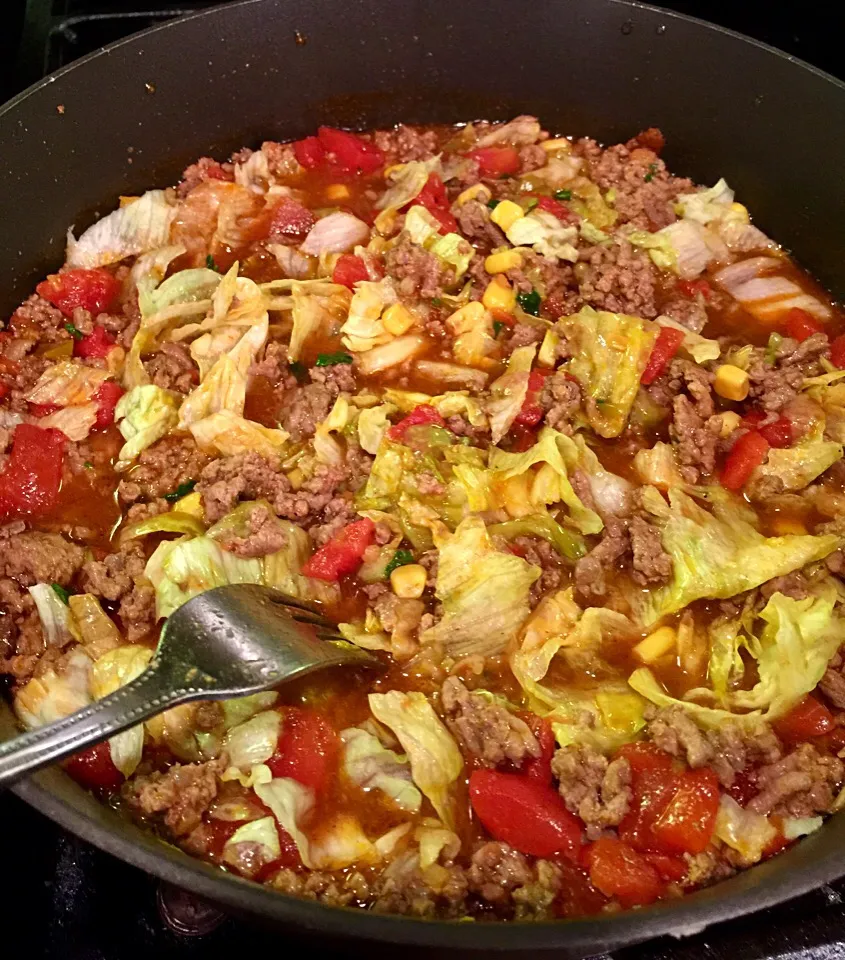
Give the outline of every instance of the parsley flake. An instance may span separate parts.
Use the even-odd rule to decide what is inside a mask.
[[[493,322],[493,328],[494,338],[497,338],[500,332],[507,326],[504,322],[497,320]]]
[[[83,339],[85,335],[73,324],[69,322],[65,322],[63,326],[67,331],[74,339],[79,340]]]
[[[400,549],[395,552],[393,557],[389,562],[385,568],[385,577],[389,578],[390,574],[398,567],[414,563],[414,558],[412,552],[406,549]]]
[[[324,367],[345,364],[353,364],[353,357],[347,353],[342,351],[331,354],[319,354],[315,362],[315,366],[320,367]]]
[[[208,254],[205,261],[207,269],[212,270],[216,272],[221,272],[212,255]]]
[[[501,201],[497,199],[493,198],[487,202],[487,207],[491,210],[495,209]]]
[[[59,584],[54,582],[55,583],[51,583],[51,588],[65,605],[68,605],[69,598],[70,594],[68,590],[63,587]]]
[[[567,189],[559,189],[553,193],[554,198],[560,201],[567,201],[571,200],[572,196],[571,190]]]
[[[300,384],[308,379],[307,368],[299,361],[293,361],[289,363],[289,369],[291,373],[297,380]]]
[[[645,182],[651,182],[658,171],[658,165],[654,163],[649,164],[649,165],[647,174],[643,177]]]
[[[535,289],[529,292],[517,294],[517,301],[524,312],[534,316],[539,316],[541,298],[539,294]]]
[[[164,499],[172,503],[191,493],[196,485],[196,480],[190,479],[180,484],[179,484],[175,491],[173,491],[164,495]]]

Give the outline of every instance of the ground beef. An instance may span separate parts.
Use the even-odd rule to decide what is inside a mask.
[[[102,561],[90,560],[81,565],[80,585],[82,592],[89,593],[113,602],[120,600],[132,590],[136,578],[143,575],[146,560],[141,543],[136,540],[132,540],[121,547],[118,552],[107,555]]]
[[[532,731],[524,721],[503,707],[490,702],[480,695],[469,691],[458,677],[449,677],[442,686],[441,701],[449,726],[463,742],[469,752],[480,758],[488,765],[496,765],[506,760],[519,766],[528,758],[535,758],[540,756],[540,746]]]
[[[37,583],[56,583],[67,587],[83,563],[84,553],[83,548],[67,540],[61,534],[28,531],[9,538],[0,539],[0,576],[14,579],[24,586],[31,586]]]
[[[786,575],[774,578],[761,585],[760,592],[763,599],[767,601],[774,593],[780,593],[795,600],[802,600],[811,594],[811,584],[806,575],[801,571],[795,571]]]
[[[49,343],[70,339],[71,335],[64,326],[66,320],[61,311],[38,294],[33,294],[19,306],[10,319],[10,327],[18,341],[17,345],[5,344],[3,348],[4,355],[12,359],[20,359],[22,355],[34,347],[36,342]],[[24,351],[15,357],[15,351]]]
[[[538,537],[520,536],[513,540],[513,546],[517,547],[526,561],[540,568],[542,572],[540,577],[532,586],[529,599],[533,607],[545,594],[560,587],[563,580],[563,565],[558,551],[547,541]]]
[[[288,868],[282,868],[269,882],[279,892],[318,901],[329,906],[344,906],[360,904],[369,900],[371,893],[369,882],[362,873],[356,870],[337,876],[319,871],[309,871],[305,874],[298,873]]]
[[[169,511],[171,507],[170,502],[163,497],[159,497],[151,501],[136,503],[128,508],[125,519],[129,523],[134,523],[157,516]]]
[[[512,329],[506,345],[506,351],[509,355],[517,348],[541,342],[545,334],[545,327],[536,324],[524,322],[518,322]]]
[[[835,666],[833,660],[819,683],[819,688],[829,701],[840,710],[845,710],[845,676],[842,671],[842,657]]]
[[[386,154],[386,164],[389,165],[429,159],[434,156],[438,149],[438,137],[436,132],[432,130],[423,130],[403,124],[399,124],[391,130],[376,131],[373,136],[373,142]]]
[[[669,432],[676,445],[675,451],[681,475],[688,483],[697,483],[702,476],[713,474],[715,467],[715,461],[720,428],[720,419],[715,416],[706,420],[697,413],[693,404],[686,395],[676,396],[673,402],[673,420]]]
[[[556,750],[552,760],[552,773],[559,780],[558,789],[568,809],[580,817],[587,827],[588,838],[595,840],[606,827],[617,826],[627,814],[632,797],[630,785],[631,775],[628,761],[621,757],[609,762],[605,756],[592,747],[573,745]]]
[[[446,265],[433,254],[429,253],[405,236],[401,238],[398,244],[385,254],[385,272],[397,280],[397,292],[404,298],[438,299],[442,297],[444,293],[454,282],[454,270]]]
[[[194,388],[199,381],[199,371],[187,345],[183,343],[169,342],[163,344],[160,349],[143,362],[152,383],[164,389],[186,394]]]
[[[759,349],[754,353],[747,369],[750,383],[749,399],[753,401],[763,410],[769,412],[778,412],[790,401],[796,397],[805,377],[800,365],[774,366],[766,362],[763,349]]]
[[[273,141],[264,141],[261,146],[261,151],[266,157],[270,174],[274,177],[282,178],[301,171],[301,167],[296,159],[292,143],[281,143]]]
[[[143,578],[139,578],[135,582],[131,590],[123,596],[118,609],[118,613],[130,644],[136,642],[152,633],[156,622],[155,590],[150,582]]]
[[[473,853],[467,875],[470,890],[491,904],[503,904],[510,899],[512,892],[515,888],[524,886],[533,880],[534,874],[528,859],[522,854],[506,844],[498,841],[491,841],[484,844]]]
[[[668,173],[664,164],[653,150],[629,143],[625,145],[617,144],[597,153],[593,150],[582,150],[589,164],[592,179],[604,190],[615,189],[614,206],[619,215],[619,224],[629,223],[638,228],[654,231],[674,222],[676,218],[672,204],[679,194],[693,192],[694,186],[690,180],[675,177]]]
[[[317,427],[327,416],[332,404],[332,393],[329,387],[321,383],[313,383],[308,385],[299,387],[285,393],[279,414],[282,426],[290,434],[293,441],[298,442],[313,436]]]
[[[633,578],[635,582],[643,586],[663,584],[671,578],[673,570],[672,558],[663,548],[659,531],[641,518],[636,516],[631,518],[629,525],[629,532],[633,557],[632,562]]]
[[[232,510],[240,499],[250,500],[266,499],[272,504],[288,495],[291,490],[290,482],[281,471],[279,462],[269,460],[254,452],[250,452],[212,461],[202,470],[196,489],[201,495],[205,517],[210,523],[214,523]]]
[[[661,312],[677,321],[690,330],[696,333],[701,333],[708,320],[707,312],[702,302],[685,298],[675,298],[663,305]]]
[[[615,242],[603,245],[597,245],[585,251],[583,261],[586,266],[579,285],[579,292],[584,301],[597,308],[613,312],[630,314],[646,318],[653,318],[658,314],[655,300],[658,272],[647,255],[633,247],[627,240],[617,237]]]
[[[582,398],[580,386],[575,380],[558,371],[551,376],[546,378],[540,398],[540,404],[545,410],[545,423],[557,430],[568,434],[572,432],[572,421],[580,408]]]
[[[600,600],[607,594],[607,577],[617,571],[630,548],[630,542],[626,522],[610,517],[606,522],[601,541],[576,563],[574,571],[575,586],[580,596],[588,601]]]
[[[352,364],[336,364],[331,366],[319,367],[312,367],[309,371],[309,375],[312,382],[327,387],[333,401],[341,392],[354,393],[357,389],[355,374]]]
[[[28,591],[13,579],[0,579],[0,673],[9,674],[21,684],[29,680],[45,648],[45,643],[40,620],[34,601]]]
[[[265,377],[274,386],[289,390],[294,389],[298,384],[296,377],[291,373],[287,358],[288,346],[280,341],[271,340],[266,343],[257,360],[249,368],[249,375],[254,377],[258,376]]]
[[[525,174],[541,168],[546,165],[547,159],[546,151],[538,144],[531,144],[523,147],[519,150],[519,158],[520,162],[519,175]]]
[[[418,637],[421,622],[425,609],[425,604],[422,600],[399,597],[387,590],[375,598],[371,605],[384,630],[390,634],[390,654],[396,661],[407,661],[417,653],[419,648]]]
[[[428,882],[419,868],[419,855],[413,851],[407,851],[392,860],[375,882],[372,889],[373,899],[372,909],[377,912],[383,912],[430,918],[435,915],[448,917],[461,915],[467,892],[467,881],[464,869],[453,863],[444,866],[437,879],[436,886]]]
[[[198,185],[209,180],[215,180],[234,181],[233,165],[229,163],[222,164],[210,157],[202,157],[196,162],[188,166],[182,174],[182,179],[177,187],[177,194],[180,198],[184,198]]]
[[[190,437],[167,436],[141,452],[138,463],[131,473],[131,479],[119,481],[118,490],[119,498],[124,503],[131,503],[143,499],[153,499],[175,492],[180,485],[199,477],[209,458],[198,449],[194,440]]]
[[[285,531],[269,508],[263,505],[258,505],[250,511],[247,523],[249,533],[244,536],[238,536],[233,532],[218,539],[222,548],[244,558],[262,557],[280,550],[287,544],[288,538]]]
[[[761,768],[756,773],[756,783],[759,793],[748,802],[747,807],[755,812],[767,815],[773,813],[784,816],[805,817],[820,813],[828,812],[834,798],[834,790],[842,781],[845,768],[842,761],[835,757],[821,755],[814,746],[803,742],[784,758]]]
[[[217,795],[218,786],[217,777],[226,767],[225,757],[204,763],[196,764],[175,764],[164,773],[155,772],[149,775],[139,775],[125,785],[123,795],[130,809],[139,817],[159,819],[174,837],[184,836],[198,826],[203,814]]]
[[[490,211],[486,204],[476,200],[468,200],[455,209],[455,213],[461,233],[475,245],[478,250],[486,252],[498,247],[507,246],[507,241],[505,235],[498,226],[490,220]]]

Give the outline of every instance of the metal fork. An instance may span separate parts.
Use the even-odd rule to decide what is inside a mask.
[[[313,606],[265,587],[245,584],[225,586],[201,593],[176,610],[166,622],[156,652],[147,669],[134,680],[104,698],[56,722],[32,730],[0,744],[0,790],[44,766],[81,751],[178,704],[200,699],[215,700],[246,695],[270,688],[326,667],[340,665],[380,667],[380,660],[342,639],[334,626]]]

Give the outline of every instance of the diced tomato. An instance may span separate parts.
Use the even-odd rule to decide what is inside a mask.
[[[669,772],[673,768],[671,756],[651,743],[643,741],[623,745],[616,755],[627,760],[631,770],[632,777],[636,778],[645,772],[662,771]]]
[[[789,845],[791,841],[785,837],[779,827],[779,831],[775,836],[763,850],[762,858],[767,859],[779,853]],[[777,818],[772,818],[774,824]]]
[[[0,382],[0,401],[7,396],[11,389],[11,388],[7,383]]]
[[[706,848],[713,834],[720,798],[719,783],[716,775],[709,767],[687,771],[680,775],[677,790],[652,827],[652,833],[663,849],[680,853],[700,853]]]
[[[750,771],[740,771],[735,774],[733,782],[725,791],[741,806],[745,806],[758,792],[755,774]]]
[[[455,218],[449,211],[449,203],[445,187],[440,177],[436,174],[432,173],[418,195],[408,206],[415,205],[421,205],[440,223],[441,233],[457,232],[458,227]]]
[[[106,380],[96,391],[93,398],[98,407],[94,429],[104,429],[114,423],[115,408],[124,391],[118,383],[112,380]]]
[[[334,283],[353,289],[356,282],[369,280],[369,274],[365,263],[361,258],[352,254],[342,254],[338,259],[333,270],[332,279]]]
[[[115,338],[101,326],[95,326],[90,334],[73,342],[73,355],[82,358],[105,358],[116,342]]]
[[[633,800],[629,812],[619,826],[619,837],[639,851],[658,852],[668,852],[664,846],[655,835],[653,828],[659,817],[670,803],[678,788],[678,775],[671,769],[648,769],[637,775],[632,774],[632,786]]]
[[[113,763],[108,742],[104,742],[95,745],[65,760],[63,765],[68,774],[81,785],[89,789],[113,792],[119,789],[125,778]]]
[[[57,404],[47,403],[42,404],[29,402],[28,405],[28,412],[33,416],[37,418],[42,418],[50,415],[61,409],[61,406]]]
[[[644,370],[641,376],[641,383],[649,385],[661,375],[672,358],[679,348],[684,338],[684,332],[670,327],[661,327]]]
[[[383,152],[373,143],[353,133],[330,127],[322,126],[317,129],[319,143],[327,155],[332,155],[336,164],[346,171],[370,174],[383,167],[385,160]]]
[[[530,779],[548,784],[552,783],[551,761],[556,747],[554,735],[549,721],[532,713],[522,714],[522,718],[526,721],[537,739],[540,749],[540,756],[536,758],[530,758],[524,761],[520,772]]]
[[[521,427],[534,427],[543,419],[545,412],[539,404],[538,400],[550,371],[532,370],[529,376],[527,393],[521,409],[514,421],[514,425]]]
[[[337,769],[340,750],[340,740],[336,731],[322,714],[312,709],[293,706],[284,709],[282,730],[276,750],[266,763],[275,777],[289,777],[314,790],[317,795],[324,791]]]
[[[588,853],[590,879],[593,885],[605,895],[616,899],[625,907],[649,904],[658,898],[663,891],[663,885],[655,868],[635,850],[622,840],[610,837],[602,837],[590,846]]]
[[[792,308],[787,315],[785,323],[785,331],[788,336],[801,342],[807,339],[814,334],[823,331],[823,325],[810,313],[800,308]]]
[[[787,714],[774,722],[773,726],[777,734],[785,741],[793,743],[830,733],[834,730],[835,722],[831,711],[822,703],[811,695],[807,695]]]
[[[292,245],[302,242],[316,222],[313,212],[300,203],[288,197],[282,197],[274,207],[268,230],[268,237],[279,242]]]
[[[545,211],[551,214],[564,222],[574,219],[572,212],[561,202],[553,197],[544,195],[540,195],[535,198],[537,202],[537,209]]]
[[[770,447],[779,448],[786,448],[791,446],[793,442],[793,429],[791,421],[786,417],[781,417],[774,422],[759,428],[759,433],[768,443]]]
[[[721,483],[726,489],[737,492],[743,488],[756,468],[765,461],[770,445],[759,431],[749,431],[735,442],[728,455],[721,476]]]
[[[473,810],[484,827],[495,839],[503,841],[523,853],[540,857],[564,856],[575,862],[581,843],[582,823],[566,809],[558,793],[549,785],[522,775],[480,768],[470,775],[469,792]]]
[[[406,430],[413,426],[425,425],[446,426],[445,421],[435,408],[427,404],[421,404],[416,407],[403,419],[388,430],[388,436],[391,440],[402,442]]]
[[[684,878],[688,871],[688,864],[682,858],[664,854],[650,853],[642,853],[643,859],[653,867],[662,880],[669,882],[674,881],[679,881]]]
[[[557,865],[562,874],[562,880],[560,890],[554,906],[556,916],[563,917],[582,917],[600,913],[607,903],[607,898],[591,884],[585,869],[562,860],[558,860]]]
[[[0,476],[0,520],[23,514],[43,514],[53,507],[57,499],[61,484],[63,459],[68,438],[60,431],[55,429],[45,429],[29,424],[20,424],[15,428],[10,456],[5,469]]]
[[[845,335],[840,335],[832,341],[830,349],[830,358],[832,363],[839,369],[845,369]]]
[[[347,525],[332,539],[318,549],[302,568],[303,575],[327,581],[335,582],[345,575],[355,572],[361,565],[366,548],[373,542],[375,534],[375,523],[366,517]]]
[[[110,272],[102,268],[88,269],[70,269],[63,273],[51,275],[36,287],[37,293],[69,317],[78,306],[95,316],[108,310],[118,295],[121,285]]]
[[[478,148],[467,155],[478,163],[481,176],[486,177],[499,177],[516,174],[520,167],[520,158],[517,150],[511,146],[491,147]]]
[[[831,752],[835,752],[837,753],[845,748],[845,727],[836,726],[830,733],[827,739]]]
[[[326,152],[319,139],[315,136],[309,136],[292,144],[295,157],[301,166],[307,169],[314,169],[323,165],[326,163]]]
[[[683,279],[678,281],[677,288],[679,292],[683,295],[691,298],[700,293],[708,301],[712,294],[712,289],[708,281],[703,278],[699,278],[694,280]]]

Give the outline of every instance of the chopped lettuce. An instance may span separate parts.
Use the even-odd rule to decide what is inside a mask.
[[[491,364],[490,355],[496,348],[496,342],[493,332],[493,317],[479,302],[461,308],[447,318],[446,323],[455,337],[452,347],[453,356],[461,363],[470,366],[483,366]]]
[[[37,404],[46,404],[64,407],[86,404],[92,401],[97,391],[110,374],[108,370],[92,367],[73,360],[64,360],[46,367],[36,383],[25,395],[26,401]]]
[[[416,198],[425,186],[431,174],[441,172],[440,159],[439,155],[428,160],[412,161],[399,165],[390,175],[390,183],[387,189],[377,202],[376,206],[381,211],[376,218],[375,227],[381,233],[386,234],[391,231],[398,211]]]
[[[456,284],[466,272],[473,255],[473,248],[460,234],[452,232],[441,234],[441,224],[428,210],[418,205],[410,208],[405,218],[404,229],[412,241],[434,255],[443,266],[450,267],[454,278],[451,284]]]
[[[266,766],[258,764],[253,770],[254,790],[259,799],[270,809],[280,826],[294,840],[303,863],[310,870],[313,866],[308,839],[301,829],[301,824],[314,805],[314,798],[312,790],[290,778],[273,778],[267,781],[263,771],[270,772]],[[255,776],[256,770],[260,772],[259,776]]]
[[[755,469],[748,483],[747,492],[751,499],[765,499],[770,496],[771,482],[776,480],[781,492],[796,492],[802,490],[843,456],[843,447],[841,443],[824,439],[825,426],[823,421],[817,421],[808,434],[792,447],[770,449],[766,461]]]
[[[623,432],[640,384],[640,379],[651,352],[656,336],[639,318],[583,307],[579,313],[559,320],[559,324],[568,342],[573,357],[567,369],[580,383],[586,397],[586,414],[592,428],[602,437],[611,438],[619,436]]]
[[[288,352],[289,359],[295,361],[301,357],[304,346],[312,337],[321,332],[328,332],[340,325],[349,310],[351,297],[349,290],[344,286],[324,282],[318,287],[311,283],[293,282],[291,291],[293,303],[292,315],[293,323]]]
[[[528,596],[531,586],[540,574],[540,570],[514,554],[495,550],[484,524],[479,517],[471,516],[462,521],[453,534],[444,533],[434,539],[440,552],[435,594],[443,605],[443,617],[421,635],[422,643],[439,641],[450,655],[458,658],[472,654],[492,655],[501,652],[514,636],[529,613]]]
[[[252,849],[259,848],[263,861],[269,863],[279,859],[281,855],[281,847],[275,819],[272,815],[255,820],[249,821],[238,828],[225,843],[223,854],[223,859],[237,853],[237,847],[241,844],[249,844]]]
[[[633,245],[647,249],[652,260],[660,269],[671,270],[684,279],[691,279],[699,276],[712,261],[728,259],[728,249],[717,233],[692,220],[683,219],[671,224],[654,233],[635,231],[627,237]]]
[[[190,431],[200,448],[226,456],[253,451],[267,457],[279,455],[283,450],[289,438],[289,434],[281,428],[271,428],[247,419],[229,410],[223,409],[190,424]]]
[[[40,618],[44,640],[47,646],[60,648],[64,646],[72,639],[78,636],[78,629],[74,621],[69,607],[60,597],[50,584],[38,583],[27,589],[34,601]]]
[[[153,655],[153,649],[139,645],[123,645],[109,651],[94,662],[91,674],[91,694],[96,699],[101,699],[140,676],[146,669]],[[109,738],[109,749],[111,758],[116,768],[127,778],[133,774],[141,762],[144,742],[144,725],[142,723]]]
[[[492,440],[494,444],[498,443],[509,430],[521,410],[527,395],[529,378],[532,364],[536,353],[536,344],[523,347],[519,347],[513,351],[509,360],[507,371],[491,384],[490,391],[491,396],[485,405],[491,428]]]
[[[618,217],[617,213],[602,195],[598,186],[586,177],[578,176],[566,184],[572,195],[571,207],[577,214],[597,229],[603,231],[613,226]]]
[[[377,455],[381,442],[391,423],[388,418],[399,409],[393,403],[383,403],[360,411],[358,416],[357,427],[359,444],[368,454]]]
[[[44,429],[52,428],[60,430],[72,441],[80,441],[86,439],[97,420],[99,409],[97,403],[92,402],[82,405],[65,407],[39,419],[39,426]]]
[[[356,817],[349,813],[339,813],[328,823],[315,831],[310,842],[310,854],[314,869],[322,870],[343,870],[355,864],[373,864],[382,858],[380,852],[374,843],[368,839]]]
[[[120,646],[124,642],[114,622],[103,609],[98,598],[90,594],[75,594],[68,597],[70,611],[79,633],[80,642],[86,652],[92,659],[97,660],[106,653]]]
[[[714,830],[715,835],[720,841],[740,854],[744,865],[748,866],[759,861],[778,834],[777,828],[771,823],[767,817],[742,807],[730,796],[723,793],[721,797]]]
[[[726,209],[733,201],[734,194],[723,177],[712,187],[689,194],[679,195],[675,204],[677,212],[685,219],[693,220],[705,226],[723,216]]]
[[[352,727],[341,732],[340,736],[344,744],[344,770],[351,780],[365,791],[378,790],[384,793],[401,809],[416,813],[420,809],[422,798],[412,779],[408,758],[384,747],[374,735],[358,727]]]
[[[245,772],[249,772],[253,765],[263,763],[273,756],[277,746],[282,722],[281,714],[275,710],[265,710],[231,728],[224,739],[223,746],[231,765]]]
[[[721,354],[721,346],[717,340],[708,339],[691,330],[671,317],[665,315],[661,315],[656,318],[656,322],[663,327],[668,327],[684,333],[684,339],[681,345],[681,350],[688,355],[697,363],[702,364],[708,361],[717,360]]]
[[[92,702],[89,687],[92,665],[91,657],[80,647],[75,647],[61,662],[61,672],[57,672],[56,664],[47,664],[45,669],[17,690],[14,696],[14,710],[21,722],[29,729],[51,723],[87,706]]]
[[[845,376],[845,371],[836,371],[822,376],[806,379],[803,386],[809,396],[820,404],[825,415],[825,436],[840,443],[845,444],[845,380],[840,379]]]
[[[125,469],[144,450],[167,434],[178,423],[178,395],[153,384],[145,384],[134,387],[120,397],[115,410],[115,419],[125,442],[118,455],[118,469]]]
[[[687,486],[680,473],[673,446],[662,441],[657,441],[653,447],[649,449],[645,448],[638,450],[634,458],[634,468],[641,482],[658,488],[665,491],[675,488],[683,489]]]
[[[638,596],[640,620],[646,627],[700,598],[725,599],[803,567],[808,563],[823,559],[842,544],[841,538],[832,534],[815,536],[795,534],[766,539],[748,520],[748,512],[735,499],[717,498],[710,513],[680,490],[670,488],[668,505],[655,490],[646,489],[644,501],[654,518],[652,522],[661,529],[663,547],[673,558],[673,575],[670,583]]]
[[[414,783],[430,801],[442,821],[452,829],[454,825],[452,787],[463,770],[463,759],[456,743],[423,693],[392,690],[384,694],[374,693],[368,696],[370,708],[375,718],[391,729],[399,740],[409,759]]]
[[[539,536],[555,547],[559,554],[569,560],[574,561],[586,554],[586,545],[582,537],[564,528],[547,513],[531,514],[524,517],[494,524],[487,527],[488,534],[509,540],[522,536]]]
[[[344,462],[345,450],[331,434],[336,433],[342,433],[349,423],[353,415],[347,395],[341,394],[337,398],[326,419],[317,426],[313,441],[314,450],[317,458],[321,462],[337,466]]]
[[[354,294],[349,305],[348,316],[341,329],[343,336],[342,341],[345,347],[354,353],[370,351],[375,347],[388,343],[394,338],[385,328],[381,319],[383,313],[386,308],[398,302],[398,297],[390,279],[378,281],[360,281],[356,285]]]
[[[507,239],[516,247],[532,247],[535,252],[548,259],[576,262],[579,254],[572,242],[578,237],[578,227],[573,225],[563,225],[557,217],[545,210],[536,209],[525,216],[515,220],[506,232]]]
[[[75,241],[72,231],[68,231],[66,258],[69,267],[93,268],[116,263],[129,256],[142,254],[167,244],[176,209],[163,190],[150,190],[142,196],[127,203],[92,225]]]

